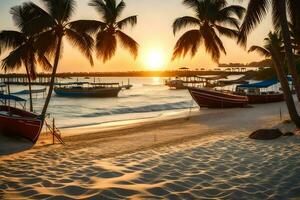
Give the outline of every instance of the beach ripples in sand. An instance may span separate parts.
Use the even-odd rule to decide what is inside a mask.
[[[95,152],[85,151],[72,151],[67,148],[62,148],[37,152],[29,152],[13,160],[0,160],[0,199],[30,198],[35,199],[118,199],[135,198],[154,199],[279,199],[300,197],[300,138],[292,137],[267,142],[253,141],[244,138],[236,139],[223,139],[213,143],[204,145],[196,144],[188,144],[145,151],[104,159]]]

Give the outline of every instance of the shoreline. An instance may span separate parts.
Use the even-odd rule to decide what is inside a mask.
[[[162,198],[171,199],[236,199],[242,197],[246,199],[256,197],[260,199],[283,199],[300,197],[300,184],[295,182],[300,175],[299,167],[300,163],[300,156],[299,152],[300,140],[299,136],[284,137],[271,141],[257,141],[248,139],[248,135],[253,131],[262,128],[280,128],[283,132],[296,130],[294,124],[286,121],[287,113],[283,103],[276,103],[267,105],[257,105],[252,108],[225,109],[221,110],[205,109],[198,111],[193,111],[189,118],[185,115],[145,122],[141,122],[107,130],[101,130],[69,135],[64,137],[66,145],[56,145],[40,144],[26,151],[0,157],[0,198],[7,199],[53,199],[57,198],[66,199],[158,199]],[[279,119],[279,110],[273,109],[282,107],[283,119]],[[48,139],[42,137],[40,142]]]

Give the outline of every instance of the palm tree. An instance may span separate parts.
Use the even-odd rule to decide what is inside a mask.
[[[289,23],[290,32],[292,41],[293,50],[296,55],[299,56],[300,52],[300,29],[298,29],[296,25],[292,23]]]
[[[263,18],[266,14],[271,3],[272,11],[273,23],[276,30],[280,30],[283,38],[287,61],[288,67],[293,79],[293,83],[295,87],[297,94],[298,99],[300,102],[300,84],[295,64],[295,59],[293,53],[293,51],[287,18],[287,10],[291,19],[297,23],[298,29],[300,26],[300,15],[298,11],[300,4],[300,0],[271,0],[273,1],[265,0],[249,0],[247,11],[242,25],[240,31],[240,35],[238,41],[241,45],[246,45],[247,40],[247,36]]]
[[[12,50],[7,57],[2,60],[2,68],[6,71],[13,71],[20,68],[22,65],[25,66],[28,82],[30,101],[30,111],[33,111],[32,92],[31,84],[31,80],[34,80],[36,77],[36,67],[37,61],[45,70],[49,70],[52,67],[45,56],[42,54],[38,54],[34,46],[34,35],[25,32],[10,30],[5,30],[0,32],[0,49],[5,50]],[[17,26],[20,22],[27,23],[29,19],[30,15],[22,6],[16,6],[11,9],[11,13],[13,17],[14,21]]]
[[[291,91],[289,87],[289,82],[288,84],[287,76],[284,71],[283,64],[284,57],[282,40],[279,36],[279,34],[275,32],[275,33],[270,32],[267,39],[266,37],[265,40],[265,44],[263,47],[257,46],[251,46],[248,52],[257,52],[263,56],[267,58],[272,58],[273,63],[277,74],[277,76],[281,84],[285,99],[291,119],[293,120],[297,127],[300,127],[300,118],[297,112]]]
[[[45,9],[44,10],[32,2],[24,3],[24,8],[31,12],[34,17],[29,23],[21,23],[20,26],[22,29],[35,34],[39,33],[37,38],[35,42],[36,47],[38,51],[45,54],[50,57],[54,57],[53,69],[52,71],[48,94],[41,114],[41,119],[45,118],[48,106],[49,105],[55,82],[55,78],[60,58],[62,52],[63,38],[65,37],[71,42],[73,46],[78,47],[81,52],[89,59],[91,65],[93,65],[92,53],[94,42],[92,38],[88,34],[75,30],[70,27],[70,18],[71,18],[75,8],[75,0],[41,0],[44,5]]]
[[[93,7],[94,7],[101,17],[101,20],[80,20],[70,23],[70,27],[80,32],[83,32],[91,34],[96,34],[96,53],[98,58],[102,59],[103,62],[105,62],[112,58],[115,54],[117,47],[117,41],[119,41],[124,48],[128,49],[135,59],[138,54],[138,49],[139,45],[135,40],[123,32],[123,29],[129,25],[132,27],[137,24],[137,16],[130,16],[120,20],[120,18],[126,6],[125,2],[122,0],[118,3],[114,0],[93,0],[88,4]]]
[[[226,55],[226,51],[220,38],[219,35],[225,36],[231,38],[237,38],[239,34],[239,21],[243,16],[245,10],[243,7],[236,5],[232,5],[228,6],[226,0],[184,0],[183,4],[194,11],[195,15],[193,16],[186,16],[178,18],[174,21],[173,25],[173,29],[174,35],[179,31],[185,28],[189,27],[193,27],[194,29],[188,31],[181,36],[177,42],[174,49],[173,55],[173,59],[183,56],[184,57],[189,53],[193,57],[197,52],[201,44],[204,43],[206,51],[210,54],[215,62],[219,62],[221,51]]]

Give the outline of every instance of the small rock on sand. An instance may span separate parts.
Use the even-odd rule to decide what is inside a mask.
[[[284,134],[278,129],[261,129],[259,130],[258,130],[252,133],[249,137],[250,139],[265,140],[270,140],[278,138],[282,136]]]

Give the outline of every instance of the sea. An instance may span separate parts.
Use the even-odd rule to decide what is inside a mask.
[[[55,118],[57,128],[72,128],[104,124],[121,123],[130,123],[131,121],[142,120],[149,120],[171,115],[175,116],[180,113],[188,111],[192,109],[197,109],[197,104],[195,103],[187,90],[172,90],[163,84],[167,78],[159,77],[105,77],[96,79],[80,77],[82,78],[59,79],[59,82],[74,82],[78,81],[101,82],[109,82],[113,83],[117,82],[127,84],[129,80],[133,87],[129,90],[122,90],[117,98],[72,98],[60,97],[53,93],[48,112],[49,119]],[[38,113],[41,111],[45,101],[46,94],[33,94],[33,99],[34,111]],[[11,93],[28,89],[28,86],[11,86]],[[227,77],[233,80],[242,76],[237,75],[232,76]],[[29,100],[29,95],[19,95],[19,97]],[[33,89],[42,89],[46,86],[33,86]],[[235,86],[233,85],[226,88],[228,90],[233,90]],[[27,109],[29,106],[29,101],[27,101]]]

